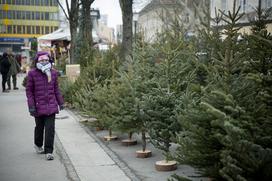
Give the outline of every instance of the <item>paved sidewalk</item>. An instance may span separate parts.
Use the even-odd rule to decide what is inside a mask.
[[[20,181],[24,180],[33,181],[52,181],[78,180],[85,181],[127,181],[131,180],[119,166],[113,160],[106,152],[97,141],[88,134],[80,124],[73,113],[64,110],[57,116],[56,123],[56,129],[55,152],[56,157],[54,161],[46,161],[44,155],[38,155],[34,153],[33,146],[34,119],[29,115],[26,103],[25,90],[21,85],[23,79],[23,75],[19,75],[18,80],[19,90],[13,90],[9,93],[0,93],[0,178],[1,181]]]
[[[70,112],[63,110],[57,117],[56,131],[59,139],[63,147],[70,159],[72,164],[74,167],[81,181],[129,181],[130,179],[109,156],[100,146],[79,124],[76,117]]]

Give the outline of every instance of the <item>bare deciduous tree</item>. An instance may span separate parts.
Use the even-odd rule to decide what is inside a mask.
[[[61,0],[57,0],[57,1],[59,5],[63,11],[65,15],[69,22],[70,32],[71,37],[70,50],[70,61],[72,64],[77,62],[75,55],[76,38],[77,32],[78,22],[79,14],[79,10],[80,0],[72,0],[70,6],[69,5],[69,0],[65,0],[66,5],[67,9],[67,13],[65,10],[63,6],[60,1]]]
[[[120,6],[122,11],[123,29],[123,34],[121,48],[120,57],[122,61],[125,61],[127,57],[131,55],[132,45],[133,34],[132,33],[132,23],[133,13],[132,8],[133,0],[119,0]]]
[[[82,27],[84,40],[85,40],[88,46],[91,47],[93,43],[92,32],[92,24],[90,16],[91,12],[91,4],[95,1],[93,0],[81,0],[82,4],[82,11],[83,25]]]

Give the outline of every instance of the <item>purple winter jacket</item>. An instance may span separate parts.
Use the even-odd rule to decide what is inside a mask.
[[[28,105],[29,108],[35,108],[36,112],[34,116],[36,117],[44,115],[50,115],[56,113],[58,113],[58,106],[63,105],[64,101],[58,87],[57,75],[57,71],[53,69],[51,69],[51,74],[52,80],[48,84],[48,80],[46,75],[36,68],[30,70],[27,77],[26,93]]]

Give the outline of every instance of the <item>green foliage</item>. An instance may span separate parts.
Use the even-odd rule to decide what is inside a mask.
[[[115,129],[116,129],[122,132],[129,133],[138,132],[139,128],[138,124],[140,120],[139,116],[137,115],[137,111],[139,106],[135,92],[135,87],[133,87],[132,82],[132,78],[129,74],[125,73],[122,73],[121,77],[117,80],[120,81],[120,84],[112,90],[114,95],[116,98],[116,100],[114,105],[116,108],[117,106],[119,111],[114,115],[114,124],[113,122]]]
[[[222,18],[227,23],[224,40],[214,40],[208,37],[206,40],[211,41],[208,45],[217,44],[221,44],[216,48],[211,46],[207,48],[207,60],[202,61],[206,68],[206,82],[201,89],[196,91],[188,88],[186,92],[180,97],[178,120],[184,130],[178,134],[178,142],[180,146],[178,150],[177,157],[180,162],[190,164],[199,168],[203,171],[203,174],[211,177],[216,180],[271,180],[271,129],[271,107],[271,88],[269,80],[271,80],[271,47],[265,47],[269,38],[268,34],[260,38],[260,34],[256,35],[256,33],[241,41],[238,41],[239,32],[235,25],[240,17],[234,7],[234,11],[227,14],[223,14]],[[264,30],[260,30],[261,34],[265,35]]]
[[[106,85],[99,85],[98,83],[94,89],[92,99],[92,105],[90,110],[93,114],[98,120],[100,124],[101,125],[106,128],[111,129],[113,128],[114,115],[118,114],[119,109],[121,108],[114,106],[119,103],[117,102],[118,100],[114,93],[115,90],[116,92],[116,89],[119,89],[118,84],[116,84],[112,82],[108,86]]]
[[[73,95],[76,87],[75,87],[73,83],[68,80],[67,77],[60,77],[58,78],[59,86],[60,90],[64,98],[65,102],[70,103],[74,102],[73,101]]]
[[[151,138],[151,143],[156,147],[163,151],[167,161],[170,159],[170,154],[169,149],[174,136],[176,132],[180,130],[179,126],[174,113],[176,96],[172,92],[168,92],[167,89],[158,88],[156,89],[154,88],[151,93],[143,97],[143,110],[145,115],[145,119],[147,123],[149,134]]]
[[[189,40],[184,38],[185,32],[178,29],[171,30],[161,33],[153,44],[148,45],[139,38],[135,44],[133,54],[133,59],[121,65],[117,56],[118,49],[113,49],[105,53],[95,53],[95,59],[90,56],[94,54],[87,49],[83,51],[82,59],[86,66],[82,66],[82,74],[72,87],[66,89],[74,105],[89,115],[95,116],[104,127],[119,130],[123,132],[148,131],[152,142],[155,146],[163,151],[167,161],[173,156],[181,163],[188,164],[200,169],[204,175],[216,180],[242,181],[247,180],[271,180],[272,156],[272,114],[271,110],[272,102],[272,63],[271,35],[266,29],[264,16],[258,11],[259,19],[254,24],[252,35],[241,35],[236,25],[238,20],[243,16],[239,13],[239,8],[234,7],[234,11],[225,13],[220,11],[214,20],[218,26],[222,20],[226,24],[224,32],[217,28],[209,28],[201,33],[198,39],[193,38]],[[169,149],[172,142],[176,142],[179,146],[174,155],[170,154]],[[181,180],[187,179],[174,175],[172,179]]]

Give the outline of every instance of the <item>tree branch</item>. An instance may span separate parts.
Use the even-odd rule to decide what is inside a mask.
[[[61,8],[64,13],[64,14],[68,21],[69,19],[69,17],[66,12],[59,0],[57,0],[57,2]],[[70,11],[67,0],[66,0],[67,8],[68,13]]]

